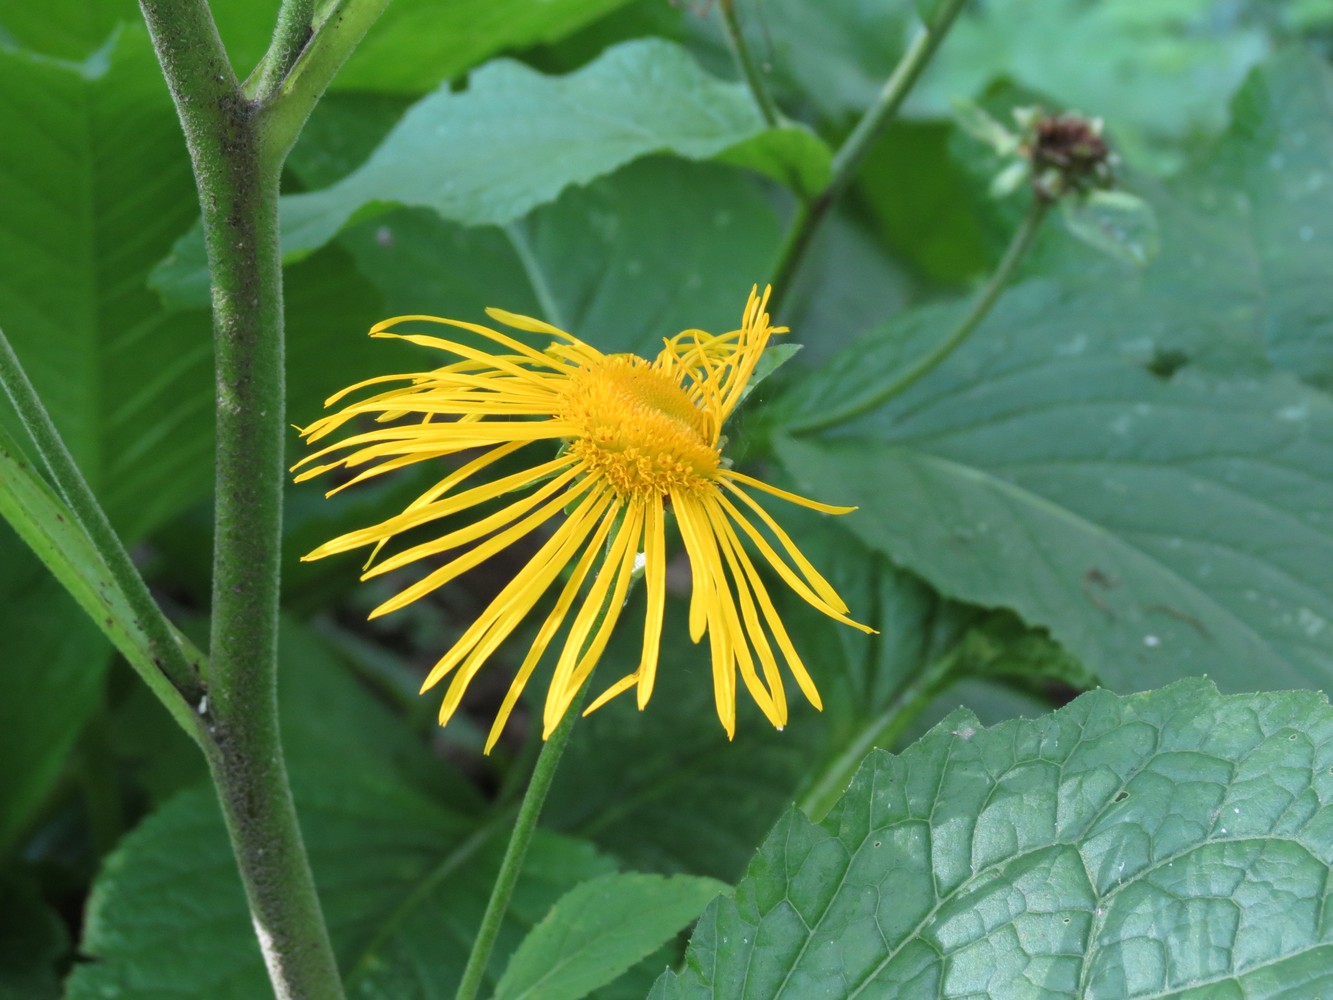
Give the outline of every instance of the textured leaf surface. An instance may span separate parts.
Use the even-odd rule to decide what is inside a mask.
[[[1049,717],[981,729],[968,713],[958,712],[898,757],[878,750],[867,759],[838,808],[818,826],[793,809],[768,837],[733,898],[716,900],[699,920],[682,973],[665,973],[652,992],[653,999],[908,996],[987,997],[1312,997],[1333,988],[1333,933],[1325,917],[1325,889],[1333,860],[1333,712],[1320,694],[1288,693],[1222,697],[1205,681],[1191,681],[1124,699],[1103,691],[1085,695]]]
[[[1110,685],[1129,689],[1157,679],[1208,672],[1227,688],[1328,685],[1333,639],[1333,403],[1287,376],[1237,382],[1182,372],[1168,383],[1133,365],[1116,351],[1097,349],[1068,319],[1073,302],[1049,285],[1029,285],[1007,297],[964,351],[886,408],[864,419],[850,435],[778,441],[778,454],[804,487],[862,508],[844,526],[956,599],[1014,609],[1030,624],[1042,625]]]
[[[1333,138],[1327,107],[1332,75],[1320,62],[1294,51],[1257,69],[1236,102],[1236,124],[1212,151],[1199,190],[1160,190],[1153,196],[1162,219],[1163,253],[1141,276],[1095,262],[1053,239],[1039,268],[1061,274],[1065,290],[1035,283],[1010,293],[964,349],[894,402],[875,410],[875,399],[908,373],[960,320],[962,304],[906,312],[808,377],[778,406],[777,423],[837,422],[869,407],[875,411],[853,424],[857,443],[793,445],[782,454],[799,481],[833,488],[839,502],[864,502],[845,526],[956,598],[1015,609],[1030,623],[1046,626],[1108,683],[1125,688],[1207,670],[1229,687],[1329,684],[1333,481],[1329,476],[1333,428],[1327,397],[1271,373],[1278,366],[1317,382],[1327,378],[1330,300],[1324,274],[1333,264],[1333,219],[1322,197]]]
[[[777,139],[776,151],[749,143],[769,132],[744,87],[710,78],[680,47],[658,40],[640,40],[617,46],[586,67],[565,77],[547,77],[510,60],[491,63],[473,75],[469,89],[457,94],[444,87],[413,106],[365,164],[339,182],[321,191],[287,196],[282,202],[283,251],[293,260],[323,245],[350,221],[375,215],[395,205],[429,208],[445,219],[472,225],[507,223],[556,198],[569,185],[584,184],[650,152],[668,151],[689,159],[708,159],[728,150],[748,164],[818,178],[827,168],[828,150],[813,137]],[[200,302],[207,288],[202,239],[196,226],[155,273],[154,282],[170,301],[186,303]]]
[[[1220,371],[1248,373],[1274,367],[1293,372],[1327,390],[1333,383],[1333,313],[1326,277],[1333,265],[1333,107],[1333,69],[1313,54],[1294,47],[1255,68],[1233,102],[1231,129],[1202,152],[1180,177],[1160,186],[1132,179],[1129,186],[1147,197],[1159,217],[1162,253],[1140,276],[1126,276],[1125,269],[1060,238],[1047,238],[1030,270],[1087,290],[1088,297],[1068,319],[1095,342],[1114,341],[1145,360],[1153,354],[1176,355],[1180,364],[1200,364]]]
[[[470,807],[472,797],[398,722],[343,673],[343,668],[308,635],[288,629],[283,646],[284,733],[303,830],[335,946],[352,996],[388,1000],[451,997],[487,898],[509,828],[506,816],[485,825]],[[208,997],[212,1000],[252,1000],[270,990],[213,791],[202,788],[184,793],[137,827],[108,859],[96,883],[80,950],[96,960],[78,966],[68,982],[68,1000]],[[587,844],[552,834],[538,836],[497,949],[495,973],[522,937],[563,893],[584,880],[608,873],[612,866]]]
[[[133,25],[83,64],[64,63],[14,50],[0,49],[0,117],[6,124],[6,139],[0,152],[0,300],[5,330],[84,472],[122,533],[133,539],[207,489],[212,432],[209,324],[202,311],[165,316],[144,283],[146,273],[196,214],[192,183],[176,117],[143,28]]]
[[[670,877],[628,873],[602,876],[575,887],[560,900],[517,949],[496,988],[495,1000],[579,1000],[625,971],[695,919],[708,901],[729,887],[713,879],[684,876]]]

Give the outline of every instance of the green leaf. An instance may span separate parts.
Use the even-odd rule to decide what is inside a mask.
[[[331,187],[282,199],[282,242],[287,261],[298,259],[328,242],[348,223],[379,215],[396,205],[430,208],[442,218],[467,225],[506,224],[557,198],[566,187],[587,183],[649,153],[668,151],[689,159],[707,159],[747,143],[734,155],[753,165],[817,179],[827,168],[828,150],[815,139],[793,142],[778,135],[767,152],[749,141],[770,133],[744,87],[709,78],[681,48],[669,42],[647,39],[617,45],[592,64],[565,77],[546,77],[511,60],[491,63],[473,75],[469,89],[458,94],[444,87],[414,105],[364,165]],[[196,226],[154,273],[154,284],[170,303],[193,304],[203,301],[207,286],[201,230]]]
[[[1162,186],[1131,176],[1125,186],[1148,201],[1158,218],[1163,253],[1140,275],[1127,277],[1123,265],[1079,248],[1056,232],[1040,244],[1028,272],[1059,276],[1065,283],[1088,290],[1088,309],[1114,301],[1109,323],[1083,313],[1078,322],[1095,321],[1097,339],[1115,339],[1130,349],[1184,354],[1184,362],[1245,375],[1277,366],[1326,389],[1333,388],[1333,311],[1328,310],[1324,279],[1333,267],[1333,202],[1325,195],[1333,179],[1333,71],[1315,55],[1294,47],[1255,68],[1233,102],[1233,125],[1222,138],[1201,151],[1180,176]]]
[[[1157,222],[1151,206],[1142,199],[1122,191],[1096,190],[1083,197],[1066,198],[1061,201],[1061,213],[1067,229],[1075,236],[1095,249],[1135,266],[1144,266],[1159,252]]]
[[[0,590],[0,628],[6,638],[0,666],[0,761],[5,762],[0,777],[0,853],[12,848],[38,812],[61,777],[83,725],[100,705],[111,650],[96,628],[54,580],[7,530],[0,526],[0,560],[7,564]]]
[[[485,906],[512,821],[508,815],[479,816],[476,795],[456,771],[444,766],[309,633],[285,622],[280,676],[284,743],[305,838],[334,945],[352,996],[390,1000],[434,998],[452,993]],[[156,997],[252,1000],[270,990],[216,799],[211,788],[203,787],[180,794],[129,834],[107,860],[93,887],[80,951],[92,960],[77,967],[68,981],[66,1000]],[[492,984],[506,957],[565,891],[614,867],[586,843],[540,831],[497,947]]]
[[[15,443],[0,427],[0,516],[14,529],[56,579],[126,658],[157,671],[147,644],[119,587],[114,583],[98,551],[65,505],[33,471]]]
[[[0,273],[0,308],[5,331],[85,474],[121,533],[133,541],[192,500],[206,495],[211,475],[211,345],[206,312],[164,315],[145,285],[146,272],[197,214],[191,176],[176,117],[143,27],[127,27],[84,63],[76,64],[0,48],[0,119],[6,123],[6,141],[0,149],[0,257],[8,263]]]
[[[1115,322],[1113,294],[1093,305],[1079,295],[1032,283],[1005,296],[971,341],[933,374],[838,437],[778,440],[777,453],[800,485],[831,501],[862,506],[842,523],[869,545],[927,579],[947,596],[992,607],[1011,607],[1029,624],[1044,626],[1108,684],[1125,689],[1156,679],[1208,672],[1229,688],[1327,685],[1333,645],[1333,521],[1333,402],[1287,377],[1223,381],[1186,369],[1168,382],[1131,363],[1113,344],[1097,344],[1095,318]],[[877,341],[892,344],[897,333],[950,328],[954,310],[922,311],[888,327]],[[849,397],[865,391],[842,363],[837,376]],[[861,381],[892,376],[866,363]]]
[[[507,827],[489,829],[489,837],[475,838],[472,823],[401,785],[357,779],[341,784],[307,785],[297,793],[304,834],[334,945],[354,996],[403,999],[440,996],[457,982],[499,861]],[[250,1000],[270,990],[215,796],[209,787],[182,794],[127,836],[105,865],[90,900],[81,951],[97,960],[77,967],[68,982],[66,1000],[154,997]],[[607,871],[607,865],[585,846],[546,833],[537,837],[499,948],[502,955],[567,888]]]
[[[991,81],[1006,78],[1020,87],[1049,95],[1065,108],[1104,118],[1127,162],[1159,171],[1179,166],[1188,142],[1200,135],[1216,134],[1225,126],[1224,103],[1248,70],[1266,54],[1271,41],[1256,27],[1242,23],[1221,0],[1187,0],[1146,6],[1134,0],[1114,0],[1090,5],[1081,0],[997,0],[984,6],[968,5],[912,97],[915,112],[945,117],[954,98],[978,96]]]
[[[607,352],[626,351],[656,354],[664,337],[695,326],[718,332],[736,327],[750,287],[764,278],[781,234],[772,207],[764,194],[735,169],[655,157],[631,165],[582,189],[567,190],[559,199],[504,229],[460,227],[421,211],[400,211],[350,229],[338,241],[355,258],[358,268],[384,295],[388,314],[431,314],[484,322],[482,311],[487,305],[537,315]],[[363,337],[363,329],[347,334]]]
[[[694,920],[709,900],[727,890],[727,885],[713,879],[685,876],[667,877],[629,873],[606,875],[578,886],[562,897],[516,950],[496,988],[494,1000],[581,1000],[593,990],[613,980]]]
[[[57,965],[66,955],[69,944],[64,924],[43,900],[31,880],[17,873],[0,874],[0,896],[6,903],[0,910],[0,1000],[53,1000],[61,994]]]
[[[1324,917],[1324,889],[1333,855],[1333,715],[1324,696],[1305,692],[1220,697],[1210,684],[1196,679],[1143,695],[1087,694],[1051,716],[982,729],[970,714],[959,711],[902,754],[871,753],[835,812],[817,826],[793,809],[768,837],[732,899],[716,900],[699,920],[682,973],[665,972],[651,995],[656,1000],[710,997],[912,996],[1061,997],[1189,996],[1307,997],[1333,988],[1333,933]]]
[[[529,0],[452,0],[448,5],[429,0],[393,0],[331,84],[339,90],[420,94],[452,79],[496,53],[552,43],[592,21],[625,5],[628,0],[550,0],[536,5]]]
[[[79,60],[86,58],[101,45],[119,25],[137,15],[134,3],[129,0],[52,0],[40,6],[18,3],[7,4],[0,12],[0,40],[7,41],[41,54],[59,58]]]

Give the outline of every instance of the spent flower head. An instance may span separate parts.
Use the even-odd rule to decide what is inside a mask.
[[[831,618],[870,632],[849,618],[844,602],[753,495],[760,492],[831,515],[850,511],[793,495],[733,469],[722,453],[722,427],[741,400],[774,329],[758,291],[752,291],[738,329],[718,335],[690,329],[668,339],[655,359],[605,353],[540,320],[491,309],[490,318],[543,340],[542,347],[478,324],[426,316],[403,316],[376,324],[370,335],[397,338],[442,351],[453,360],[430,371],[372,378],[331,397],[328,407],[367,387],[404,383],[343,406],[301,431],[308,442],[320,441],[362,416],[387,425],[351,434],[300,461],[298,482],[338,468],[354,474],[332,491],[421,462],[437,463],[442,478],[403,510],[378,524],[337,537],[305,556],[306,561],[370,546],[363,580],[425,560],[445,559],[372,612],[374,618],[416,601],[530,535],[540,536],[539,549],[429,672],[423,691],[448,678],[439,721],[448,722],[476,673],[551,591],[555,596],[495,718],[486,746],[490,751],[547,646],[559,649],[543,712],[543,732],[549,737],[602,655],[636,576],[642,573],[646,594],[642,648],[638,666],[606,687],[588,712],[633,686],[642,709],[653,692],[666,606],[667,522],[674,517],[692,574],[687,630],[694,643],[709,636],[716,709],[729,737],[734,734],[737,677],[775,727],[788,721],[780,658],[809,702],[820,708],[819,694],[779,616],[752,551],[804,600]],[[461,513],[476,515],[471,522],[378,560],[385,544],[408,530]],[[489,350],[421,333],[390,332],[417,323],[469,330],[490,343]],[[519,453],[534,456],[519,471],[488,477],[497,463]],[[505,506],[483,516],[477,508],[501,497]]]
[[[1051,114],[1039,107],[1017,107],[1012,112],[1017,131],[1005,127],[971,101],[954,101],[957,118],[964,130],[990,147],[1006,163],[990,182],[991,195],[998,198],[1012,194],[1027,182],[1035,199],[1048,204],[1058,203],[1067,229],[1079,239],[1101,251],[1135,265],[1145,265],[1158,251],[1156,215],[1145,200],[1116,188],[1115,170],[1119,161],[1105,139],[1103,121],[1074,112]]]

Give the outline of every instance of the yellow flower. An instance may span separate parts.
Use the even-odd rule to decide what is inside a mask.
[[[407,382],[326,416],[301,432],[312,443],[366,413],[391,425],[351,436],[302,460],[298,482],[336,468],[360,471],[334,490],[416,463],[472,453],[402,512],[376,525],[338,537],[305,556],[309,560],[373,545],[363,580],[448,552],[447,560],[376,609],[371,618],[402,608],[554,521],[539,550],[432,669],[422,691],[453,674],[439,714],[442,725],[452,716],[473,676],[567,570],[569,574],[517,673],[485,745],[490,751],[540,657],[573,612],[544,705],[544,736],[549,736],[600,658],[621,613],[632,578],[642,569],[647,595],[642,654],[637,668],[611,685],[586,711],[635,686],[641,710],[653,691],[665,607],[668,506],[675,517],[693,575],[688,627],[693,642],[709,635],[717,711],[729,737],[734,733],[737,673],[766,716],[780,729],[787,722],[787,705],[774,644],[809,702],[821,708],[818,692],[791,642],[745,544],[747,540],[788,586],[823,614],[870,632],[847,617],[845,604],[750,493],[757,490],[829,514],[850,512],[787,493],[732,469],[721,453],[723,424],[740,401],[771,334],[765,293],[751,292],[740,328],[718,336],[692,329],[671,337],[653,362],[628,354],[608,355],[539,320],[490,308],[492,319],[551,340],[544,351],[481,325],[426,316],[397,317],[374,326],[372,337],[395,337],[445,352],[456,360],[433,371],[376,378],[355,385],[326,401],[330,407],[358,388],[389,382]],[[371,565],[385,542],[411,528],[471,509],[502,496],[513,498],[500,510]],[[557,456],[491,481],[471,482],[499,460],[544,440],[564,443]],[[435,323],[471,331],[493,343],[495,353],[426,335],[389,333],[389,328],[408,322]],[[584,598],[578,600],[594,564],[601,563]]]

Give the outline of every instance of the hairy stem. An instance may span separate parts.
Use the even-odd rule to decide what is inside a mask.
[[[900,60],[877,97],[839,148],[833,159],[830,179],[824,190],[796,212],[774,270],[770,308],[776,315],[782,297],[786,294],[820,224],[832,206],[851,182],[876,139],[894,118],[951,27],[967,0],[943,0],[931,23],[920,30]]]
[[[0,381],[46,465],[55,486],[103,560],[112,578],[123,594],[134,617],[133,625],[142,632],[153,662],[192,712],[205,691],[200,677],[120,539],[81,472],[22,367],[6,336],[0,331]],[[155,678],[144,678],[160,698],[171,697]],[[147,667],[131,656],[130,664],[141,672]],[[175,718],[181,718],[177,705],[168,704]],[[192,737],[198,737],[195,728],[186,726]]]
[[[790,433],[815,431],[847,421],[877,408],[905,391],[938,366],[966,341],[988,314],[1019,265],[1039,230],[1052,202],[1034,191],[1033,200],[1024,218],[1015,232],[1001,260],[959,324],[950,334],[897,378],[884,383],[879,392],[856,398],[852,405],[844,407],[831,407],[819,414],[794,422],[784,429]]]
[[[283,0],[277,18],[274,35],[269,48],[259,66],[254,98],[261,103],[270,99],[279,87],[312,34],[312,20],[314,12],[314,0]]]
[[[264,156],[255,105],[247,100],[230,66],[205,0],[139,0],[182,124],[200,196],[213,290],[217,440],[211,646],[209,671],[208,756],[270,978],[278,1000],[337,1000],[344,996],[294,810],[278,730],[276,676],[284,422],[282,290],[278,245],[278,162]]]
[[[263,156],[266,163],[281,166],[314,107],[337,72],[388,4],[390,0],[335,0],[313,27],[313,34],[259,113],[258,127],[263,139]]]
[[[738,65],[742,72],[757,107],[769,127],[777,127],[779,123],[779,114],[766,86],[747,43],[734,8],[734,0],[721,0],[720,6],[724,25]]]

